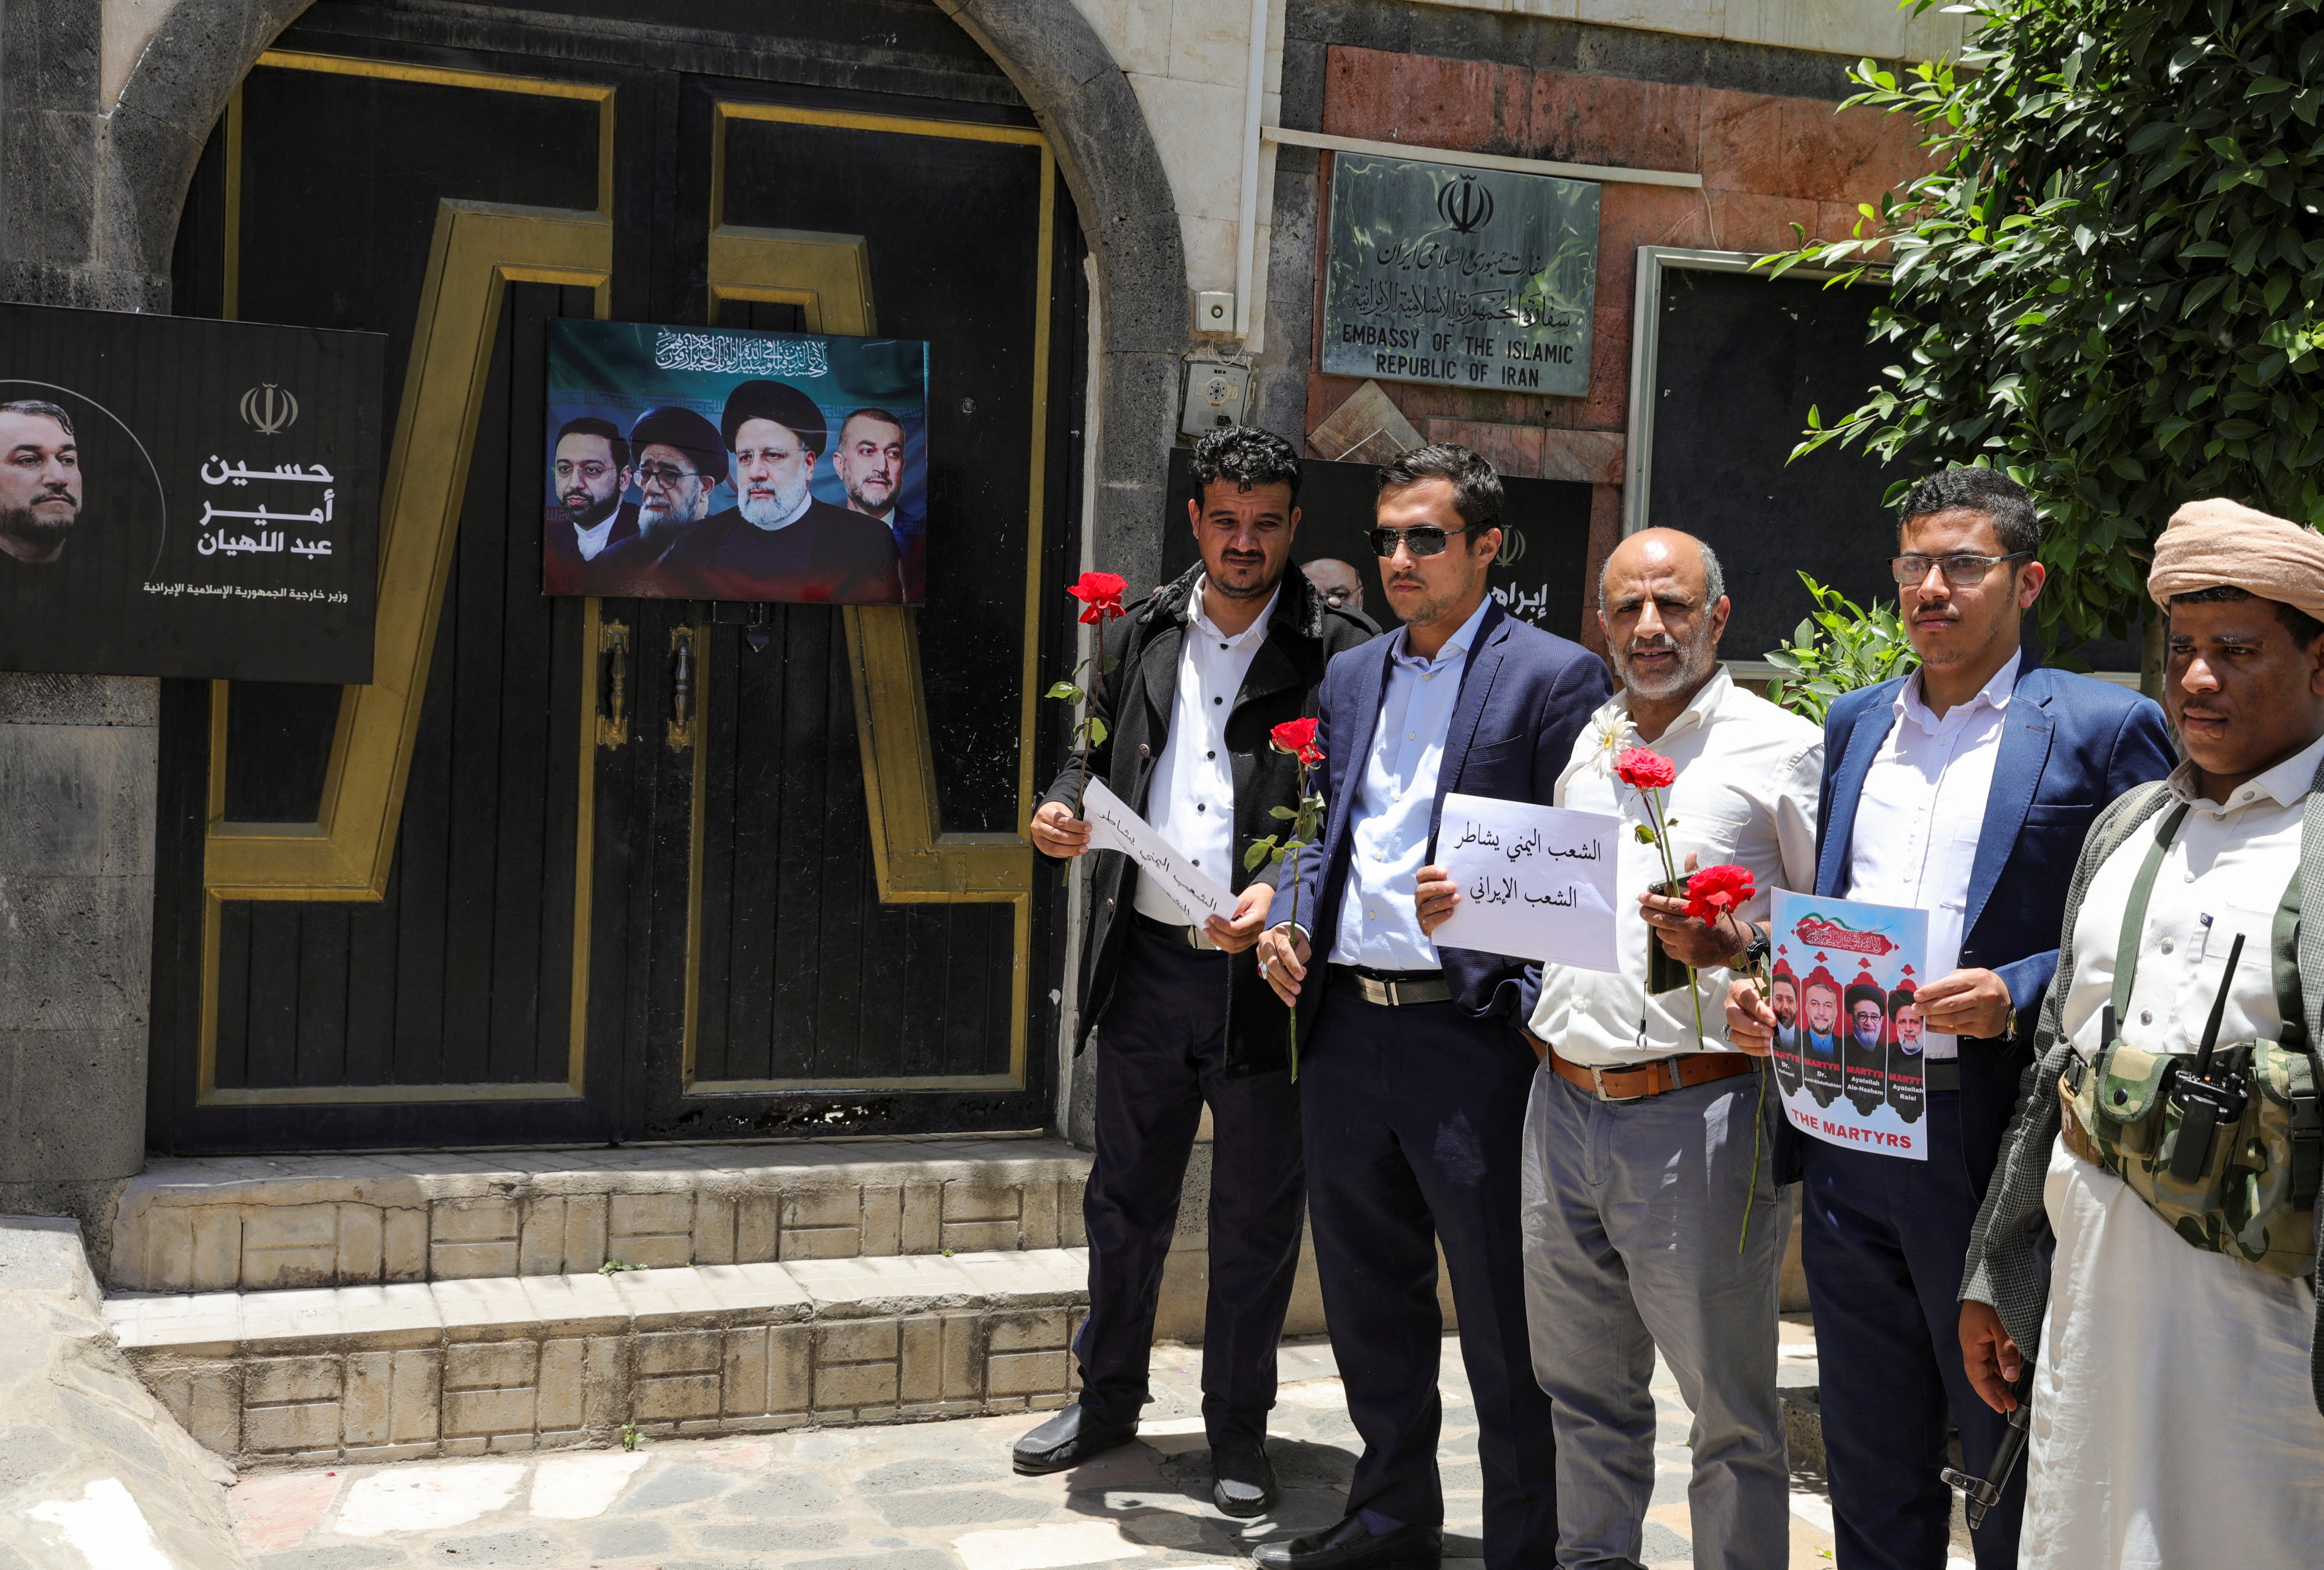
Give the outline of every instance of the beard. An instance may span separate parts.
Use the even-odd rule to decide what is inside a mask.
[[[1635,695],[1650,699],[1665,697],[1686,690],[1706,679],[1715,660],[1708,623],[1699,624],[1690,640],[1683,644],[1666,635],[1640,645],[1640,650],[1674,649],[1680,656],[1671,673],[1652,678],[1639,673],[1631,663],[1629,648],[1611,651],[1617,675],[1624,688]]]
[[[620,494],[616,493],[602,501],[597,500],[586,492],[573,492],[561,499],[569,522],[577,529],[591,529],[602,522],[615,511],[620,502]]]
[[[675,500],[665,500],[659,495],[649,497],[641,503],[638,520],[641,531],[650,531],[693,522],[696,509],[690,504],[682,505]]]
[[[78,521],[80,508],[77,503],[69,513],[61,517],[40,513],[30,507],[0,508],[0,537],[15,540],[26,547],[30,560],[50,560],[67,543]]]
[[[773,488],[771,494],[755,494],[746,488],[738,501],[738,507],[746,522],[764,530],[781,526],[798,508],[808,489],[803,478],[796,486],[787,491],[779,485]]]

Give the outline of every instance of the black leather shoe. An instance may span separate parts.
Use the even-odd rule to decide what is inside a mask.
[[[1137,1423],[1103,1427],[1086,1420],[1085,1408],[1077,1403],[1060,1410],[1054,1418],[1017,1439],[1012,1450],[1013,1469],[1019,1474],[1039,1475],[1072,1469],[1095,1455],[1131,1442],[1137,1436]]]
[[[1440,1570],[1443,1546],[1441,1528],[1405,1526],[1385,1536],[1372,1537],[1360,1517],[1353,1514],[1329,1529],[1289,1541],[1259,1546],[1253,1554],[1254,1564],[1273,1570]]]
[[[1212,1455],[1214,1475],[1213,1501],[1220,1511],[1231,1517],[1250,1518],[1263,1514],[1277,1500],[1278,1492],[1276,1475],[1261,1442],[1247,1438],[1230,1438],[1213,1446]]]

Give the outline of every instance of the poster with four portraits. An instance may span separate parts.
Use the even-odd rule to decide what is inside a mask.
[[[550,323],[542,586],[548,595],[907,605],[924,601],[927,497],[927,346],[921,341],[578,320]]]
[[[1800,1131],[1831,1143],[1904,1159],[1926,1160],[1927,1100],[1923,1020],[1916,994],[1926,979],[1927,912],[1777,890],[1774,894],[1770,994],[1776,1022],[1772,1059],[1787,1118]]]

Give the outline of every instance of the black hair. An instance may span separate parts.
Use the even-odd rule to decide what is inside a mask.
[[[49,418],[58,423],[67,435],[78,440],[68,411],[55,403],[44,401],[26,399],[0,402],[0,412],[13,413]]]
[[[819,455],[826,449],[827,433],[823,412],[805,392],[786,383],[769,380],[756,380],[740,384],[731,392],[724,406],[720,430],[727,452],[733,451],[740,426],[750,420],[763,418],[785,428],[796,435],[805,448]]]
[[[558,445],[567,436],[582,435],[599,437],[608,441],[613,463],[617,470],[629,468],[631,457],[629,443],[613,423],[604,419],[584,416],[567,421],[558,431]]]
[[[1198,502],[1206,498],[1208,485],[1222,479],[1234,482],[1240,492],[1277,484],[1288,485],[1291,502],[1296,503],[1301,483],[1301,465],[1296,449],[1286,440],[1263,429],[1246,426],[1227,426],[1205,433],[1194,446],[1191,467]]]
[[[866,406],[852,410],[838,422],[837,430],[843,434],[847,424],[860,417],[869,418],[894,426],[900,433],[906,429],[901,419],[883,408]]]
[[[1471,450],[1453,443],[1434,443],[1406,451],[1379,469],[1379,493],[1406,487],[1431,479],[1445,479],[1454,486],[1454,509],[1471,531],[1479,532],[1499,525],[1504,497],[1500,478],[1489,462]]]
[[[2040,518],[2027,493],[2006,474],[1989,467],[1966,466],[1940,471],[1913,484],[1897,513],[1899,531],[1914,519],[1956,508],[1984,513],[1991,519],[2006,555],[2032,554],[2039,550],[2042,535]]]
[[[2278,620],[2291,633],[2300,647],[2309,648],[2319,636],[2324,636],[2324,623],[2297,606],[2285,602],[2273,601]],[[2172,609],[2182,604],[2193,605],[2239,602],[2261,597],[2239,586],[2229,585],[2218,585],[2171,596],[2167,605]]]

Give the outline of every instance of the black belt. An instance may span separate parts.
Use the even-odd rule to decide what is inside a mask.
[[[1203,928],[1167,923],[1150,917],[1141,910],[1133,910],[1132,914],[1140,928],[1158,939],[1173,946],[1205,951],[1218,951],[1218,947]]]
[[[1958,1092],[1960,1087],[1960,1063],[1958,1058],[1926,1059],[1922,1066],[1924,1091]]]
[[[1326,966],[1330,984],[1353,992],[1370,1002],[1392,1008],[1450,1002],[1452,994],[1442,971],[1413,972],[1387,972],[1335,964]]]

